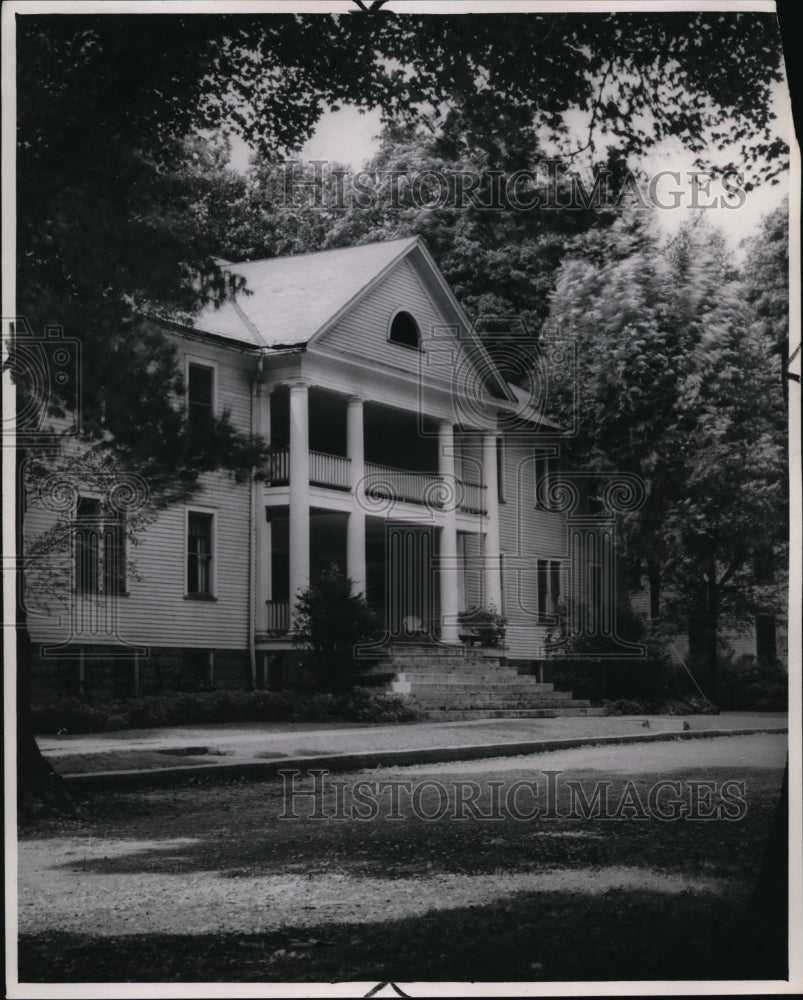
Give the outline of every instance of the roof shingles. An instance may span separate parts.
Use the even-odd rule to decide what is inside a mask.
[[[209,306],[193,319],[193,327],[200,331],[260,347],[296,346],[307,342],[391,264],[406,254],[418,241],[416,237],[295,256],[280,257],[231,265],[226,269],[245,278],[248,294],[240,294],[235,302],[229,301],[219,308]]]

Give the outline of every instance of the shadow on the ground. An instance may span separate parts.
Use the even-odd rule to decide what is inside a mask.
[[[427,821],[402,808],[403,819],[392,819],[382,815],[370,821],[331,819],[335,807],[330,797],[324,804],[325,818],[278,819],[283,807],[278,788],[252,785],[179,792],[168,816],[162,809],[115,824],[77,825],[76,834],[112,840],[164,840],[163,845],[81,859],[79,851],[62,866],[70,871],[97,874],[183,874],[206,872],[232,878],[251,878],[297,872],[308,874],[331,872],[394,879],[441,873],[492,874],[506,872],[627,865],[684,873],[692,880],[707,877],[735,879],[748,884],[755,878],[779,793],[780,774],[762,768],[738,772],[746,787],[746,812],[738,821],[680,820],[666,823],[653,815],[635,820],[627,810],[622,819],[566,818],[572,807],[565,787],[557,799],[557,819],[514,820],[506,813],[504,820],[454,820],[455,806],[439,821]],[[611,781],[608,794],[612,809],[621,802],[628,782],[619,776]],[[657,776],[647,775],[632,784],[643,803]],[[733,772],[706,770],[705,779],[721,785]],[[599,780],[598,772],[571,772],[574,779]],[[516,801],[523,811],[530,810],[533,802],[525,796]],[[487,800],[477,803],[483,815],[491,810]],[[510,773],[484,777],[510,781]],[[309,803],[299,803],[300,817]]]
[[[521,893],[490,905],[429,912],[415,919],[349,924],[328,923],[261,934],[150,935],[98,938],[75,934],[51,933],[23,936],[20,946],[20,980],[24,982],[201,982],[470,981],[683,980],[733,978],[785,978],[784,958],[731,953],[726,936],[715,940],[716,928],[726,928],[734,912],[733,899],[687,893],[671,896],[651,892],[613,890],[596,897],[553,892]]]

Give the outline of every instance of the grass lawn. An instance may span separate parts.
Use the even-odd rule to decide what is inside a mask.
[[[86,820],[39,820],[21,833],[20,979],[25,982],[305,982],[326,981],[683,979],[724,978],[729,928],[751,895],[779,794],[781,771],[774,767],[711,768],[701,763],[669,777],[721,782],[735,777],[746,783],[746,813],[736,820],[663,822],[651,816],[644,819],[568,818],[567,799],[558,799],[559,820],[425,821],[402,804],[398,818],[279,820],[283,808],[280,782],[155,790],[95,798]],[[607,776],[612,798],[618,802],[629,779],[624,774],[577,770],[563,776],[592,783]],[[481,776],[506,788],[527,773],[500,767]],[[644,802],[652,785],[667,774],[634,773],[633,786]],[[410,776],[414,769],[361,773],[368,780]],[[425,772],[448,783],[453,774],[445,766]],[[331,789],[324,810],[331,815],[336,806]],[[734,978],[739,978],[739,955],[731,953]],[[638,761],[638,747],[626,749]]]

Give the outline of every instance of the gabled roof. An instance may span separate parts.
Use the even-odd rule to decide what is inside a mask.
[[[499,407],[515,414],[519,419],[552,429],[561,430],[560,425],[544,415],[541,408],[533,401],[532,392],[508,381],[507,386],[516,401],[511,407],[501,402]]]
[[[227,271],[245,278],[248,292],[226,302],[219,308],[208,306],[191,320],[190,329],[257,348],[272,349],[299,347],[318,339],[379,282],[406,256],[415,261],[430,292],[446,312],[463,330],[463,342],[478,364],[494,395],[513,402],[514,397],[474,332],[471,324],[419,236],[352,247],[234,264],[219,262]]]
[[[235,301],[228,301],[218,309],[210,305],[192,320],[193,329],[259,347],[287,347],[307,343],[337,314],[417,242],[416,237],[367,245],[226,265],[226,270],[245,278],[250,294],[240,294]]]

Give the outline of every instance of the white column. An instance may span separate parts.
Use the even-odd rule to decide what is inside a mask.
[[[439,452],[439,473],[446,482],[450,499],[443,512],[442,528],[440,538],[440,597],[442,622],[441,633],[441,641],[448,643],[455,643],[459,641],[457,620],[458,604],[457,530],[456,525],[456,498],[457,492],[455,479],[454,442],[452,423],[445,422],[440,425],[438,442]]]
[[[365,594],[366,586],[366,566],[365,511],[363,494],[364,462],[364,436],[363,399],[355,397],[349,400],[347,414],[347,454],[350,460],[350,481],[352,496],[352,504],[347,523],[347,572],[353,584],[353,592]]]
[[[487,515],[484,558],[484,588],[486,605],[493,604],[498,612],[502,613],[500,551],[499,509],[497,487],[497,459],[496,436],[491,433],[483,436],[483,478],[486,489],[486,501]]]
[[[290,388],[290,452],[289,475],[289,518],[290,604],[291,628],[295,609],[297,591],[306,589],[310,582],[310,544],[308,390],[307,384],[294,383]]]

